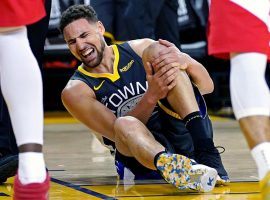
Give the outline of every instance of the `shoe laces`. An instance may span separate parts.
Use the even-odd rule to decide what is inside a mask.
[[[215,148],[218,152],[218,154],[221,154],[225,152],[225,148],[222,146],[215,146]],[[221,151],[220,152],[220,150],[221,150]]]
[[[222,162],[221,159],[220,154],[224,153],[225,152],[225,148],[221,146],[217,146],[215,147],[206,149],[198,150],[194,153],[196,154],[196,159],[200,162],[204,164],[208,164],[210,163],[214,166],[209,166],[211,167],[215,167],[220,166]]]
[[[219,175],[223,176],[226,175],[227,177],[227,173],[223,166],[222,161],[220,155],[221,154],[225,152],[225,148],[221,146],[217,146],[215,147],[198,151],[195,152],[197,161],[198,162],[201,164],[203,164],[216,169],[218,171]]]

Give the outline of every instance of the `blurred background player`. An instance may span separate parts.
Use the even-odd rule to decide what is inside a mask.
[[[210,24],[208,37],[209,43],[209,54],[222,58],[230,59],[231,64],[230,81],[230,87],[231,99],[235,116],[239,122],[241,129],[245,136],[253,158],[257,164],[259,177],[263,199],[270,199],[270,105],[270,93],[265,78],[265,74],[267,61],[270,57],[270,49],[269,45],[270,37],[269,29],[270,27],[270,19],[269,15],[270,9],[270,4],[269,0],[254,1],[240,0],[212,0],[210,5],[209,26]]]
[[[126,0],[121,1],[113,0],[91,0],[90,4],[96,11],[99,17],[99,19],[104,25],[106,29],[104,36],[108,44],[113,43],[117,43],[134,39],[149,38],[156,40],[160,38],[167,40],[175,44],[180,49],[180,40],[178,28],[178,16],[177,12],[178,6],[178,0],[158,0],[154,1],[150,0],[138,0],[134,1]]]
[[[32,1],[21,1],[3,0],[0,4],[1,19],[0,24],[0,65],[1,87],[2,92],[8,107],[19,151],[19,168],[14,183],[14,199],[38,199],[42,200],[48,198],[49,182],[49,176],[46,172],[44,159],[42,151],[43,141],[43,116],[42,79],[38,64],[31,50],[27,36],[27,31],[25,26],[36,22],[45,16],[44,2],[42,0]]]
[[[8,177],[14,176],[17,170],[18,166],[18,149],[15,138],[11,123],[10,117],[8,111],[8,109],[3,97],[2,92],[0,92],[0,151],[0,184],[6,181]],[[38,62],[40,68],[42,71],[42,60],[43,56],[45,39],[48,28],[49,19],[51,7],[51,0],[46,0],[44,1],[46,12],[46,16],[37,22],[33,24],[27,26],[27,34],[30,46],[32,51]]]

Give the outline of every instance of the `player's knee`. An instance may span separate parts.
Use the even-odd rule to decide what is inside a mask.
[[[123,116],[125,117],[121,117],[117,118],[114,124],[114,129],[117,135],[119,136],[126,137],[130,137],[131,133],[132,135],[135,129],[136,130],[137,125],[139,120],[134,117],[130,116]]]

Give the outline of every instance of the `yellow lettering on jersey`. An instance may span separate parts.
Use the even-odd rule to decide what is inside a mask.
[[[120,72],[124,72],[128,71],[134,62],[134,60],[131,60],[127,65],[120,69]]]

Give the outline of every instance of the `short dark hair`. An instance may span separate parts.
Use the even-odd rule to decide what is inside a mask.
[[[86,5],[75,5],[71,6],[63,12],[61,17],[60,24],[59,28],[62,33],[63,31],[63,29],[69,24],[74,21],[82,18],[85,19],[90,22],[97,22],[98,20],[97,15],[95,11],[92,6]]]

